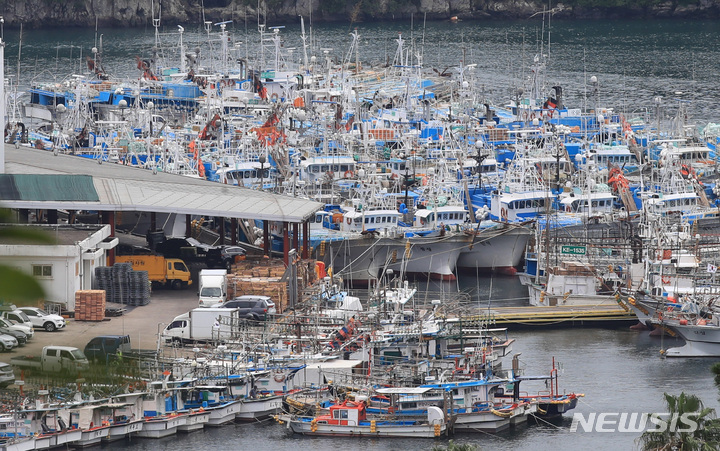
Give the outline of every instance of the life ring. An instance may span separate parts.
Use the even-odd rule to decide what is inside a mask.
[[[425,175],[421,180],[421,182],[423,186],[427,186],[428,184],[428,179]]]
[[[277,371],[274,376],[274,380],[279,383],[279,382],[283,382],[285,379],[285,374],[281,371]]]
[[[352,223],[352,219],[351,217],[347,217],[347,220],[346,221],[348,225],[351,225]]]
[[[350,178],[354,177],[354,174],[352,170],[347,170],[346,172],[345,170],[344,177],[346,178]]]
[[[273,102],[277,102],[279,98],[278,94],[277,93],[273,93],[270,98]]]
[[[508,213],[507,209],[503,207],[502,209],[501,207],[501,218],[506,221],[508,220]]]
[[[396,173],[393,173],[391,176],[392,179],[398,179],[399,177],[400,176]]]
[[[535,116],[536,118],[534,111],[532,114],[531,112],[529,119],[531,120],[535,119]]]
[[[671,280],[670,277],[666,276],[662,276],[662,280],[663,284],[670,284]]]

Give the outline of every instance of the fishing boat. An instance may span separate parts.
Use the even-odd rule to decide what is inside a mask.
[[[282,392],[277,393],[273,392],[257,392],[250,396],[243,398],[235,417],[239,421],[253,421],[269,417],[279,413],[282,409],[285,394]]]
[[[206,426],[221,426],[234,421],[241,407],[241,400],[230,397],[225,395],[228,389],[226,385],[195,385],[188,395],[188,399],[183,403],[186,409],[202,409],[209,414]]]
[[[377,417],[368,417],[365,400],[353,401],[348,400],[329,406],[329,414],[312,417],[299,416],[286,414],[278,416],[279,421],[284,422],[288,430],[300,434],[314,436],[353,436],[435,438],[448,433],[448,422],[441,408],[433,406],[428,407],[426,419],[409,419]],[[431,389],[401,389],[406,390],[424,392]]]
[[[163,381],[161,387],[159,382],[154,382],[149,384],[150,392],[143,395],[143,418],[144,422],[142,430],[137,432],[137,437],[150,438],[161,438],[176,434],[179,426],[185,424],[187,420],[187,415],[182,413],[177,410],[177,403],[178,391],[173,388],[169,388],[167,382]]]
[[[100,406],[85,405],[70,410],[70,419],[72,427],[82,430],[81,438],[72,444],[73,447],[85,447],[99,444],[103,439],[107,438],[110,428],[109,422],[101,420],[100,411]]]
[[[108,435],[102,441],[109,442],[123,439],[134,435],[143,429],[144,421],[142,417],[142,393],[127,393],[113,397],[104,407],[109,411],[108,421],[110,424]]]
[[[720,357],[720,314],[711,308],[701,307],[691,301],[684,304],[668,307],[666,311],[659,310],[654,313],[651,324],[670,329],[675,332],[685,341],[685,346],[670,348],[662,352],[667,357]]]

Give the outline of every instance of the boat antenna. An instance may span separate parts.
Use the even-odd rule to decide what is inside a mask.
[[[19,83],[20,79],[20,70],[21,54],[22,46],[23,28],[23,24],[21,21],[20,26],[20,32],[19,39],[18,54],[17,75],[17,83]]]

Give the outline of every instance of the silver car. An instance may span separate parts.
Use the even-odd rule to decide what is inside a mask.
[[[18,342],[16,338],[6,334],[0,334],[0,352],[13,349],[18,346]]]

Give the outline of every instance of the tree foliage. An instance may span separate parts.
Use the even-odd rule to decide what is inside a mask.
[[[720,421],[716,418],[714,409],[705,407],[700,399],[694,395],[688,395],[683,392],[677,396],[664,393],[665,403],[671,418],[685,416],[696,423],[697,427],[693,430],[678,420],[678,428],[667,427],[664,431],[647,431],[638,439],[644,451],[676,450],[681,451],[708,451],[720,449]]]
[[[45,298],[45,292],[38,280],[30,275],[7,264],[0,264],[0,301],[18,304],[25,304]],[[36,229],[13,226],[2,226],[0,230],[0,241],[7,244],[18,243],[28,243],[53,244],[54,240],[49,236]],[[0,208],[0,223],[9,223],[11,218],[10,210]]]

